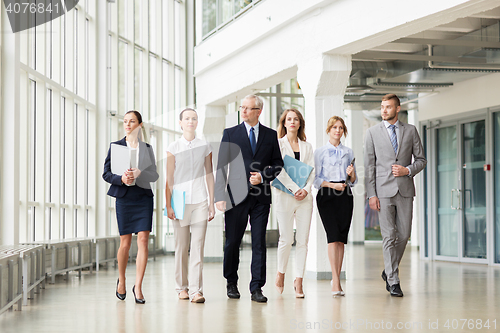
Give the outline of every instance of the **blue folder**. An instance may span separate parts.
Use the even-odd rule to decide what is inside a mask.
[[[175,190],[175,188],[172,192],[171,199],[171,205],[174,210],[175,215],[177,219],[181,220],[184,218],[185,202],[185,192],[183,191]],[[164,216],[168,216],[167,209],[165,209],[164,212]]]
[[[302,189],[306,184],[313,167],[306,164],[286,154],[283,160],[285,166],[283,167],[291,179]],[[293,196],[294,194],[290,191],[276,178],[271,184],[271,185],[280,190],[284,192]]]

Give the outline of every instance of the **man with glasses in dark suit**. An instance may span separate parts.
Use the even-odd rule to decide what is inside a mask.
[[[225,240],[223,269],[227,284],[227,297],[235,299],[241,298],[237,285],[238,280],[239,252],[240,245],[249,220],[251,227],[252,257],[251,270],[252,278],[250,284],[251,300],[258,302],[267,302],[267,298],[261,293],[266,281],[266,246],[265,237],[271,201],[271,195],[270,184],[281,171],[283,164],[276,131],[262,125],[259,120],[263,107],[263,102],[261,98],[255,95],[248,95],[243,100],[240,110],[240,114],[243,122],[238,125],[224,130],[218,157],[217,176],[215,190],[215,198],[217,209],[225,213]]]

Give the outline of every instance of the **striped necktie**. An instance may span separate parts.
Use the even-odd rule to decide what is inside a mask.
[[[391,130],[391,135],[390,137],[391,143],[393,147],[395,154],[397,154],[398,146],[396,131],[395,132],[396,126],[394,125],[390,125],[389,127]]]

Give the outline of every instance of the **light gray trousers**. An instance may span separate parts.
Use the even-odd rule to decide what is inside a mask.
[[[385,270],[387,277],[387,282],[391,285],[400,283],[399,276],[399,265],[405,250],[407,242],[411,234],[413,203],[413,197],[404,197],[398,192],[394,197],[388,198],[379,198],[380,204],[380,208],[379,217],[381,232],[383,239],[383,251]]]

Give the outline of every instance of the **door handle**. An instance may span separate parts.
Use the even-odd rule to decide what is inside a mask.
[[[452,189],[451,192],[451,209],[457,210],[461,210],[462,209],[460,203],[460,198],[461,190],[459,189]],[[458,201],[458,205],[459,206],[455,207],[453,205],[454,192],[457,192],[458,196],[457,194]]]

